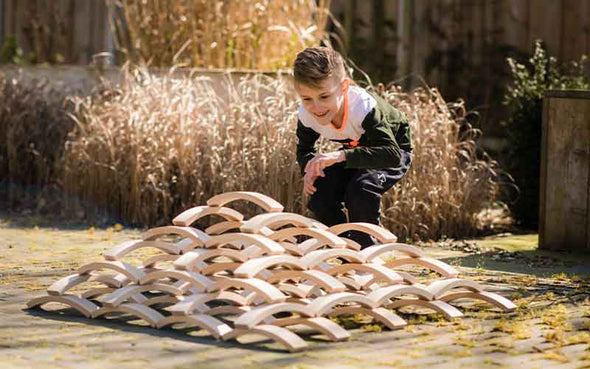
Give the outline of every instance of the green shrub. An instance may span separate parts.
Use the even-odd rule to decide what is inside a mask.
[[[519,195],[517,199],[509,204],[516,220],[522,227],[536,229],[538,225],[539,193],[542,120],[542,105],[543,93],[547,90],[582,89],[590,89],[590,84],[583,68],[587,58],[583,55],[579,61],[563,66],[558,65],[556,58],[548,56],[542,45],[541,41],[537,40],[533,56],[529,60],[529,67],[521,64],[508,57],[508,61],[513,79],[512,85],[507,88],[504,103],[510,108],[510,117],[508,121],[508,152],[507,169],[513,176],[519,191]]]

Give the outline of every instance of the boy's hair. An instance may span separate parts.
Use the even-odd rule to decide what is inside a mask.
[[[294,64],[294,82],[314,87],[318,87],[326,79],[335,76],[340,79],[346,76],[346,72],[344,62],[342,56],[336,51],[330,48],[324,47],[308,47],[297,54]]]

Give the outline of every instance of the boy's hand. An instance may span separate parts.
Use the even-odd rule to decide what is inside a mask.
[[[316,192],[316,188],[313,185],[317,176],[315,176],[310,172],[306,172],[303,179],[304,181],[304,192],[309,195],[311,195]]]
[[[345,161],[346,159],[344,151],[335,151],[337,152],[322,153],[318,154],[312,159],[308,162],[304,170],[307,176],[308,173],[316,177],[324,177],[325,175],[323,169],[336,163]]]

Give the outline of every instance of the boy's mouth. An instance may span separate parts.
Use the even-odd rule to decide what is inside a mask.
[[[321,118],[322,117],[326,116],[327,115],[329,111],[325,111],[327,112],[319,113],[314,113],[315,116],[316,114],[316,116]]]

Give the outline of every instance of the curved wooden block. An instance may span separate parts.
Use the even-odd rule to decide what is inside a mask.
[[[93,288],[86,291],[81,294],[80,297],[84,299],[92,299],[96,297],[108,294],[116,290],[116,288],[110,287],[101,287],[97,288]]]
[[[275,241],[283,241],[291,237],[301,236],[305,236],[310,237],[319,241],[323,245],[328,245],[334,248],[343,248],[346,246],[346,242],[341,239],[337,236],[330,232],[323,230],[312,228],[307,228],[291,227],[289,228],[281,229],[268,236],[271,239]]]
[[[291,296],[302,298],[308,297],[312,290],[317,287],[312,285],[302,284],[279,283],[275,286],[281,291]]]
[[[67,291],[75,286],[85,282],[91,278],[91,274],[86,274],[82,275],[78,274],[74,274],[63,278],[55,282],[46,290],[49,295],[56,296],[63,295]]]
[[[243,221],[223,221],[225,222],[220,222],[210,226],[209,227],[205,229],[205,232],[210,235],[215,235],[222,234],[230,230],[235,229],[239,231],[239,228],[243,225]]]
[[[142,305],[149,306],[161,304],[174,304],[178,303],[180,296],[164,295],[160,295],[162,296],[156,296],[148,299],[143,302]]]
[[[240,267],[234,270],[234,276],[240,278],[252,278],[263,270],[278,266],[286,266],[290,268],[301,270],[306,270],[305,266],[300,263],[299,258],[289,255],[273,255],[249,260],[241,265]]]
[[[448,279],[435,281],[429,284],[426,289],[433,294],[434,298],[437,299],[442,296],[445,292],[449,291],[455,288],[463,288],[475,292],[480,292],[484,290],[483,286],[473,281],[466,280],[457,278]]]
[[[362,232],[373,236],[382,243],[392,243],[397,241],[397,237],[390,232],[384,228],[374,224],[361,222],[357,222],[355,223],[345,223],[336,225],[329,228],[327,230],[337,235],[352,230]]]
[[[144,275],[143,271],[127,263],[119,261],[102,261],[100,262],[95,262],[84,265],[77,270],[77,274],[87,274],[95,270],[104,269],[108,269],[113,270],[124,275],[132,281],[137,283]]]
[[[431,258],[422,257],[418,258],[411,257],[409,258],[403,258],[395,259],[387,261],[385,265],[390,268],[395,268],[400,266],[409,265],[415,265],[427,268],[436,272],[440,274],[445,278],[452,278],[456,277],[459,273],[456,269],[449,265],[439,260]]]
[[[229,272],[231,275],[239,267],[244,264],[235,262],[227,262],[225,263],[213,263],[205,265],[199,267],[199,273],[208,276],[213,275],[220,272]]]
[[[272,273],[274,274],[265,280],[271,284],[280,283],[287,280],[294,280],[309,281],[329,293],[344,292],[347,287],[337,279],[319,270],[314,270],[296,271],[286,270],[284,271],[279,271]]]
[[[304,251],[302,249],[299,245],[295,243],[282,241],[278,243],[284,248],[287,253],[294,256],[301,257],[304,255]],[[316,240],[311,240],[314,241]]]
[[[336,265],[326,271],[326,273],[333,276],[336,275],[343,274],[352,270],[365,272],[373,275],[373,281],[381,281],[386,283],[395,284],[403,282],[403,278],[396,272],[383,265],[369,263],[365,264],[360,264],[348,263],[346,264]]]
[[[31,300],[27,303],[27,308],[31,309],[32,308],[39,307],[47,303],[55,302],[60,303],[66,305],[75,309],[81,313],[88,318],[92,317],[93,312],[97,311],[99,307],[93,303],[83,298],[73,295],[48,295],[46,296],[38,297]]]
[[[152,328],[157,328],[158,323],[165,317],[157,311],[147,306],[135,303],[127,303],[114,307],[106,306],[94,311],[91,318],[96,318],[113,312],[130,314],[138,317],[148,322]]]
[[[144,268],[155,268],[157,267],[159,263],[161,263],[169,261],[176,261],[180,256],[176,255],[164,254],[158,254],[160,255],[155,255],[146,259],[142,262]]]
[[[208,261],[217,257],[226,257],[237,262],[244,262],[248,260],[248,257],[239,251],[230,249],[221,248],[219,249],[196,249],[188,252],[177,259],[174,263],[175,267],[180,270],[192,270],[197,263]]]
[[[165,242],[157,241],[153,241],[133,240],[131,241],[127,241],[111,249],[106,251],[104,255],[105,260],[110,261],[115,261],[119,260],[127,254],[131,252],[140,248],[149,247],[155,248],[164,252],[168,254],[177,255],[181,253],[181,251],[176,245]]]
[[[250,279],[234,278],[224,278],[216,281],[208,288],[208,292],[214,292],[220,290],[224,290],[232,288],[241,289],[255,292],[269,303],[282,302],[286,299],[286,296],[282,293],[274,286],[262,280],[254,278]]]
[[[254,203],[267,212],[271,213],[282,212],[284,208],[280,203],[270,197],[256,192],[246,191],[235,191],[233,192],[227,192],[214,196],[207,201],[207,205],[214,207],[219,207],[231,202],[238,200],[243,200]]]
[[[516,310],[517,306],[509,300],[498,294],[490,292],[483,291],[479,292],[459,292],[449,293],[439,297],[440,301],[448,302],[453,301],[459,299],[473,299],[482,300],[491,304],[501,309],[506,312],[512,312]]]
[[[162,283],[153,283],[155,284],[143,285],[129,285],[116,290],[108,295],[103,296],[100,300],[104,306],[111,307],[116,307],[126,302],[130,298],[135,295],[142,293],[142,292],[153,291],[165,292],[171,295],[181,295],[181,293],[177,287]]]
[[[366,262],[370,262],[374,259],[386,253],[393,252],[398,252],[414,258],[423,257],[425,256],[423,251],[418,248],[414,246],[400,243],[385,243],[387,244],[375,245],[371,246],[364,249],[360,252],[365,258]]]
[[[292,312],[300,314],[307,317],[311,317],[315,316],[313,311],[307,306],[299,304],[282,302],[280,303],[269,304],[257,307],[242,315],[237,319],[235,320],[234,325],[237,328],[251,329],[266,319],[278,313]]]
[[[313,268],[321,262],[334,258],[342,258],[352,263],[358,263],[360,264],[365,263],[365,259],[362,255],[357,252],[353,250],[347,249],[326,249],[324,250],[318,250],[309,252],[305,256],[300,259],[301,264],[305,266],[309,269]]]
[[[298,317],[294,318],[283,318],[274,320],[269,324],[282,327],[297,325],[305,325],[327,336],[331,341],[335,342],[344,341],[350,338],[350,334],[340,326],[334,322],[324,317],[306,318],[301,318]]]
[[[245,246],[255,245],[264,250],[267,254],[274,255],[279,255],[284,253],[284,250],[282,246],[276,242],[269,239],[262,235],[242,233],[228,233],[214,236],[213,236],[205,243],[205,247],[209,248],[222,246],[229,243],[238,241],[243,242]]]
[[[267,227],[273,229],[276,227],[290,224],[296,227],[312,228],[315,224],[311,219],[295,213],[268,213],[255,216],[245,222],[240,228],[242,232],[255,234],[260,232],[262,228]]]
[[[226,291],[219,291],[214,293],[203,293],[190,295],[186,297],[181,301],[167,308],[168,311],[173,315],[190,315],[196,310],[202,313],[211,309],[205,303],[215,300],[227,301],[237,305],[243,306],[249,304],[249,299],[237,293]]]
[[[462,313],[454,307],[445,302],[439,300],[435,300],[429,301],[418,299],[402,299],[398,300],[394,300],[392,303],[385,306],[386,308],[395,309],[411,305],[421,306],[422,307],[431,309],[439,313],[443,314],[446,318],[450,320],[454,318],[458,318],[463,317]]]
[[[396,314],[387,309],[379,307],[371,309],[362,307],[348,306],[335,308],[332,312],[328,313],[330,317],[333,317],[346,314],[365,314],[370,316],[377,321],[382,323],[391,330],[402,328],[407,325],[407,322]]]
[[[177,226],[188,227],[196,221],[210,215],[216,215],[222,217],[228,221],[242,221],[244,217],[241,213],[233,209],[221,206],[217,207],[205,206],[197,206],[184,211],[173,219],[172,223]]]
[[[367,295],[368,298],[373,300],[380,306],[394,297],[410,294],[424,300],[433,300],[433,294],[424,288],[418,286],[400,285],[393,285],[391,286],[382,287],[373,291]]]
[[[146,241],[154,240],[161,236],[172,234],[178,235],[191,240],[193,244],[203,247],[205,243],[209,240],[210,236],[203,232],[197,229],[191,227],[171,226],[164,226],[162,227],[152,228],[143,234],[142,239]]]
[[[91,278],[87,281],[92,282],[97,282],[105,284],[108,287],[119,288],[131,282],[131,280],[124,274],[119,273],[114,276],[103,274],[91,274]]]
[[[317,298],[307,306],[309,308],[309,312],[316,316],[322,316],[326,314],[334,307],[340,304],[352,302],[370,308],[375,308],[379,306],[373,301],[365,296],[354,293],[346,292],[342,292],[338,293],[322,296]]]
[[[212,316],[239,316],[251,310],[250,306],[243,306],[221,305],[223,306],[218,306],[210,309],[204,312],[206,314]]]
[[[179,281],[183,281],[191,283],[195,287],[203,291],[207,290],[207,288],[213,284],[213,281],[203,275],[189,271],[175,270],[157,270],[144,275],[140,280],[138,284],[146,284],[152,281],[167,278],[171,278]]]
[[[196,326],[210,333],[215,339],[221,339],[222,336],[232,331],[232,328],[228,325],[217,319],[211,316],[202,314],[196,314],[194,315],[183,316],[177,315],[169,316],[159,321],[156,328],[160,329],[166,326],[182,323],[191,326]]]
[[[402,271],[397,270],[396,273],[402,277],[405,283],[407,283],[411,285],[418,284],[419,284],[419,279],[409,273]]]
[[[294,333],[285,328],[271,325],[260,325],[250,329],[235,329],[222,337],[223,340],[236,339],[243,335],[250,334],[262,335],[282,344],[291,352],[296,352],[304,350],[307,348],[306,342]]]

